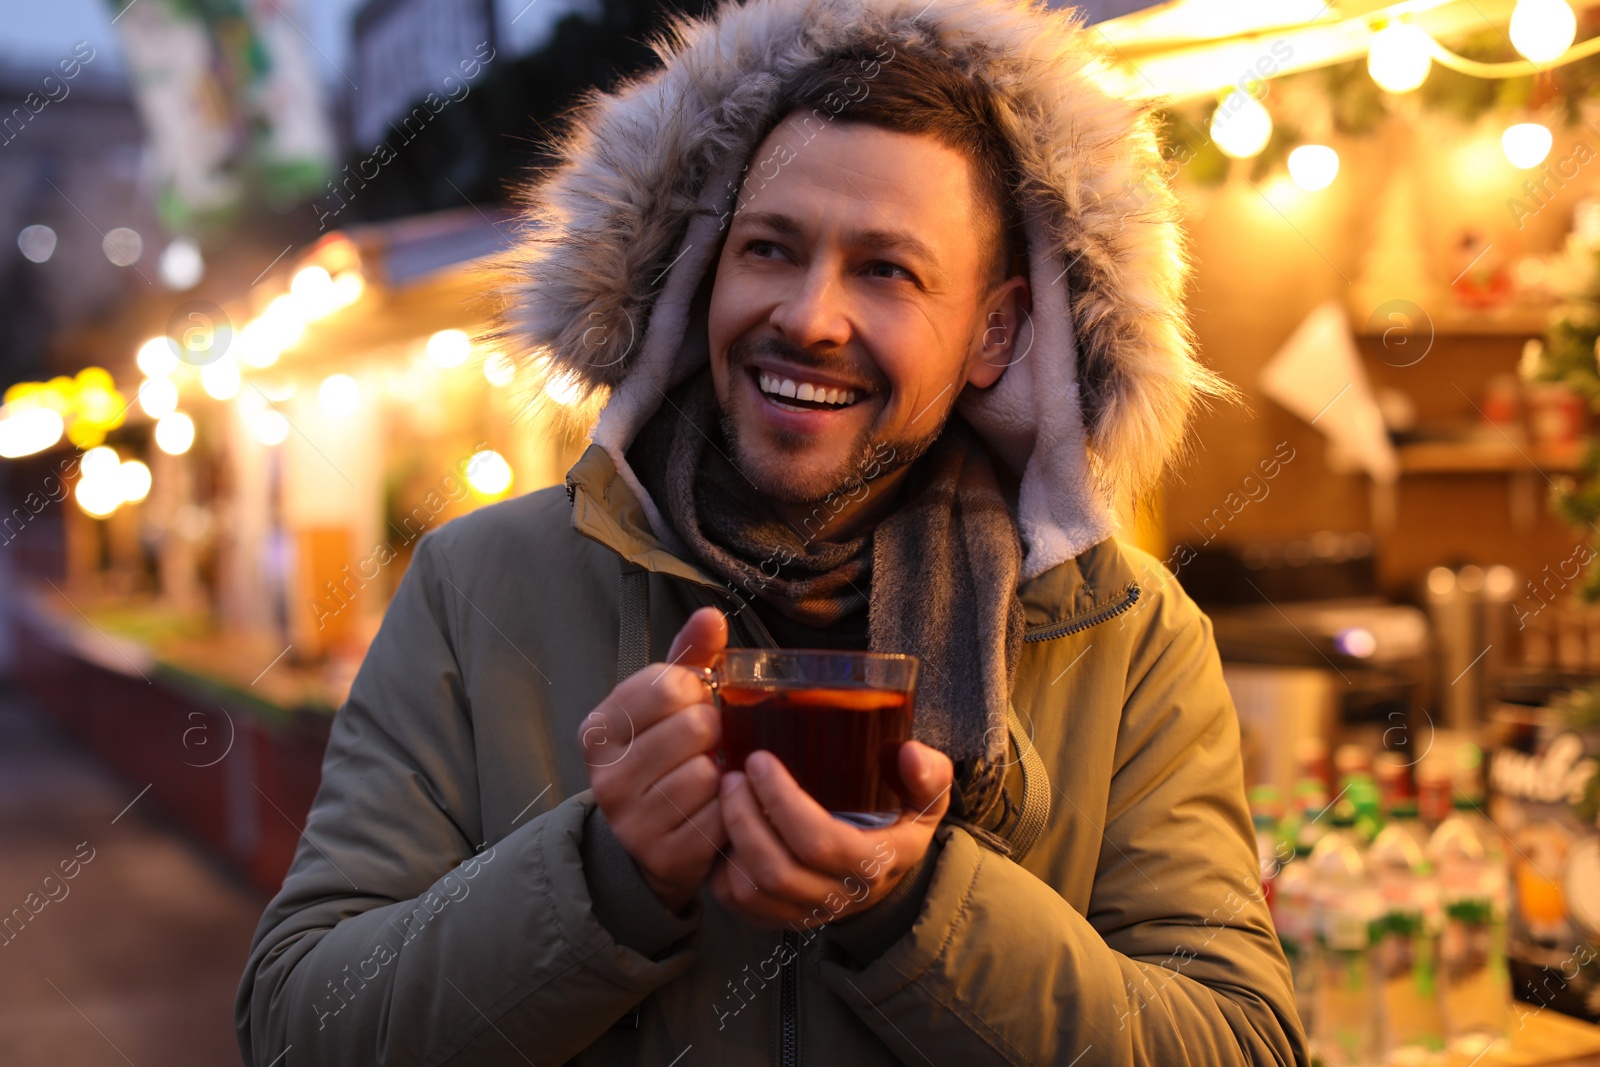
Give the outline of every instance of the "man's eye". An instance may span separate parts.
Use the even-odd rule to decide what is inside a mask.
[[[759,239],[752,239],[745,244],[745,251],[753,253],[762,258],[768,258],[763,249],[781,252],[780,246],[770,241]]]
[[[897,264],[886,261],[875,261],[867,267],[870,272],[881,272],[886,270],[890,272],[898,272],[898,275],[891,273],[876,273],[877,277],[892,277],[899,276],[911,281],[916,281],[915,276],[907,269]]]

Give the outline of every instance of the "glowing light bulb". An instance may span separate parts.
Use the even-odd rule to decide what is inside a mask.
[[[1314,191],[1324,189],[1333,182],[1339,171],[1340,161],[1338,154],[1333,148],[1322,145],[1303,145],[1293,150],[1288,157],[1287,164],[1291,179],[1303,190]]]
[[[197,243],[189,237],[177,237],[163,250],[158,261],[158,271],[163,284],[171,289],[179,291],[190,289],[200,281],[204,273],[204,260]]]
[[[1407,23],[1394,23],[1375,33],[1369,44],[1368,65],[1369,74],[1380,87],[1391,93],[1405,93],[1418,88],[1427,78],[1432,65],[1431,51],[1433,42],[1424,30]]]
[[[10,413],[0,408],[0,458],[14,459],[40,452],[52,446],[61,438],[65,425],[62,415],[52,408],[42,407],[17,409],[14,405]]]
[[[226,355],[202,366],[200,375],[202,387],[208,395],[218,400],[228,400],[237,395],[242,383],[240,369],[236,361]]]
[[[154,432],[154,436],[157,446],[170,455],[181,455],[188,451],[192,445],[195,437],[195,426],[193,421],[188,415],[181,412],[175,412],[164,417],[157,422]]]
[[[484,376],[489,383],[497,387],[502,387],[509,384],[515,378],[515,368],[509,357],[504,352],[495,351],[490,353],[484,362],[483,369]]]
[[[176,410],[179,398],[178,388],[168,377],[147,378],[140,386],[138,392],[138,402],[147,415],[158,419]]]
[[[116,475],[95,478],[82,477],[75,488],[74,497],[81,510],[94,518],[104,518],[113,513],[123,502],[123,498],[120,485]]]
[[[288,419],[275,409],[268,408],[261,411],[255,416],[252,426],[254,434],[260,443],[269,447],[279,445],[287,438],[290,427]]]
[[[179,357],[174,343],[167,336],[160,336],[149,340],[140,348],[136,358],[137,367],[150,378],[167,378],[179,367]]]
[[[563,373],[551,377],[544,385],[544,392],[551,399],[564,406],[570,406],[577,403],[580,392],[580,387],[577,379],[570,375]]]
[[[454,368],[464,363],[470,354],[471,346],[470,338],[463,331],[455,329],[446,329],[434,333],[429,339],[426,346],[427,357],[436,365],[442,368]]]
[[[1247,93],[1234,89],[1227,94],[1219,104],[1211,119],[1210,134],[1220,150],[1231,158],[1242,159],[1250,158],[1260,153],[1270,138],[1273,126],[1271,116],[1261,104]]]
[[[1519,53],[1534,63],[1547,63],[1560,57],[1572,44],[1576,31],[1576,17],[1571,7],[1563,0],[1518,0],[1511,16],[1508,32],[1513,45]]]
[[[508,489],[512,481],[512,471],[506,460],[498,453],[492,450],[484,450],[473,455],[469,460],[466,467],[466,475],[469,485],[479,493],[485,496],[498,496]]]
[[[358,301],[364,292],[365,284],[362,274],[357,270],[344,270],[334,277],[333,296],[336,306],[340,308],[346,307]]]
[[[1549,129],[1539,123],[1520,123],[1505,129],[1501,139],[1502,149],[1513,165],[1521,169],[1529,169],[1542,163],[1550,152],[1554,137]]]
[[[359,384],[353,377],[342,373],[329,376],[321,384],[318,391],[319,403],[324,412],[332,416],[339,417],[351,414],[359,405],[361,393]]]
[[[83,477],[95,479],[114,478],[122,462],[115,450],[108,446],[98,446],[85,452],[80,461],[80,471]]]
[[[308,320],[320,318],[330,313],[338,307],[334,281],[326,269],[319,266],[308,266],[297,272],[291,281],[290,292],[301,314]]]
[[[116,475],[117,486],[123,501],[127,503],[137,503],[147,498],[153,483],[151,472],[147,465],[140,461],[130,459],[121,464]]]

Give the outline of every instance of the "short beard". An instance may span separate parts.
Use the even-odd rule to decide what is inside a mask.
[[[954,409],[953,403],[944,410],[930,433],[897,441],[869,438],[864,440],[849,461],[844,464],[830,485],[818,495],[788,492],[781,484],[762,486],[759,491],[764,495],[795,507],[816,507],[857,491],[859,486],[868,486],[888,475],[911,465],[931,448],[942,433]],[[720,416],[721,431],[738,469],[748,469],[750,464],[739,439],[737,423],[731,415],[725,413]]]

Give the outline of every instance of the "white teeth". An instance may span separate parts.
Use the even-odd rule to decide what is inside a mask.
[[[801,383],[764,372],[758,372],[758,384],[761,391],[768,395],[839,406],[848,406],[856,401],[858,394],[852,390],[845,390],[815,385],[811,383]]]

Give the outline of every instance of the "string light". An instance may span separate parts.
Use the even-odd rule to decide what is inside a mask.
[[[318,392],[319,403],[324,412],[331,416],[340,417],[348,415],[355,411],[359,405],[361,393],[359,383],[349,375],[340,373],[329,376],[320,385]]]
[[[1507,128],[1502,135],[1501,142],[1504,153],[1513,165],[1521,169],[1530,169],[1542,163],[1550,152],[1554,138],[1548,128],[1538,123],[1520,123]]]
[[[115,450],[108,446],[99,446],[86,451],[80,461],[80,470],[83,477],[99,479],[114,477],[122,462]]]
[[[1511,15],[1508,33],[1513,45],[1520,54],[1533,63],[1548,63],[1562,56],[1572,44],[1576,33],[1576,17],[1571,7],[1563,0],[1518,0]]]
[[[179,358],[174,343],[167,336],[159,336],[146,341],[139,350],[136,359],[137,367],[150,378],[166,378],[171,376],[179,367]]]
[[[333,295],[338,308],[349,307],[361,298],[365,288],[364,278],[358,270],[344,270],[334,277]]]
[[[85,476],[80,479],[74,491],[74,498],[81,510],[92,517],[105,518],[114,512],[123,502],[123,495],[115,475],[93,478]]]
[[[267,408],[256,414],[251,427],[258,441],[265,446],[271,447],[280,444],[287,438],[290,427],[287,418],[275,409]]]
[[[1303,190],[1314,191],[1324,189],[1333,182],[1339,172],[1340,158],[1333,148],[1322,145],[1303,145],[1293,150],[1288,157],[1287,164],[1291,179]]]
[[[1232,158],[1243,159],[1254,157],[1263,150],[1271,136],[1273,126],[1271,116],[1261,104],[1247,93],[1234,89],[1229,92],[1219,104],[1211,119],[1210,128],[1211,137],[1221,151]]]
[[[426,345],[427,356],[437,366],[448,369],[459,366],[467,360],[471,350],[471,341],[467,334],[457,329],[445,329],[434,333],[429,339]]]
[[[230,356],[224,355],[201,367],[201,385],[206,393],[217,400],[228,400],[237,395],[241,386],[241,372],[237,362]]]
[[[142,501],[148,496],[153,484],[151,472],[147,465],[137,459],[130,459],[121,464],[116,475],[118,487],[123,501],[127,503],[137,503]]]
[[[158,419],[176,410],[179,399],[178,387],[168,378],[164,377],[147,378],[140,386],[138,392],[138,401],[145,413],[151,417]]]
[[[503,456],[492,450],[483,450],[473,455],[466,465],[466,475],[469,485],[482,496],[498,497],[510,487],[513,476],[511,468]]]
[[[1375,33],[1369,45],[1368,70],[1371,77],[1385,91],[1398,94],[1414,90],[1423,84],[1431,70],[1433,41],[1424,30],[1408,23],[1392,23]]]
[[[0,458],[15,459],[42,451],[55,445],[60,439],[65,428],[65,422],[60,412],[48,407],[30,407],[18,408],[9,405],[0,408]]]
[[[154,432],[154,436],[157,446],[169,455],[181,455],[187,452],[192,445],[195,437],[195,426],[193,420],[184,412],[175,412],[164,417],[157,422]]]
[[[508,356],[504,352],[495,351],[490,353],[484,361],[483,372],[486,379],[492,386],[501,387],[508,385],[515,378],[515,368]]]

